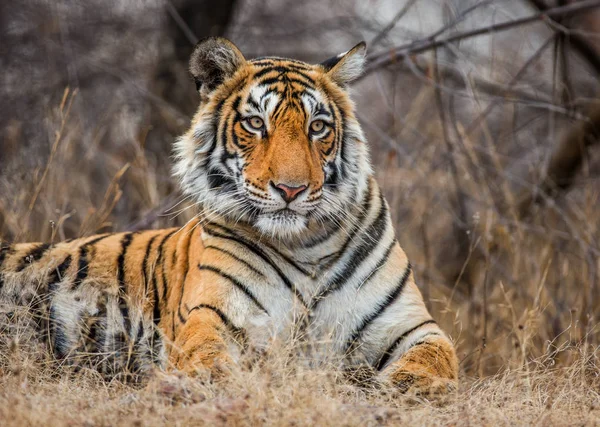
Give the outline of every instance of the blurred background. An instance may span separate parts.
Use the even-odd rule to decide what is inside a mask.
[[[352,87],[359,118],[367,134],[377,174],[391,206],[399,240],[413,262],[420,287],[434,316],[458,343],[462,368],[470,375],[489,375],[506,366],[522,367],[532,363],[567,365],[599,344],[600,292],[600,101],[600,8],[600,1],[528,0],[225,0],[220,2],[196,0],[56,0],[24,0],[0,3],[0,238],[12,241],[40,240],[52,241],[104,232],[182,225],[194,212],[183,204],[175,182],[170,178],[171,144],[187,127],[199,100],[187,71],[187,61],[196,40],[209,35],[223,35],[234,41],[247,56],[279,55],[318,63],[365,40],[369,47],[370,60],[365,76]],[[538,15],[548,9],[552,18]]]

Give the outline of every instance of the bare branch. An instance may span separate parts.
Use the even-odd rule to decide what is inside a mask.
[[[371,56],[369,63],[364,72],[362,78],[378,69],[397,62],[405,57],[423,52],[458,41],[496,32],[505,31],[520,26],[535,22],[546,21],[552,18],[562,18],[600,7],[600,0],[583,0],[566,6],[551,8],[533,15],[473,30],[457,33],[437,40],[437,33],[424,39],[418,40],[392,49],[388,51]]]
[[[584,60],[594,69],[597,74],[600,74],[600,56],[591,43],[582,36],[582,35],[574,33],[569,33],[566,37],[566,43],[581,55]],[[545,11],[549,10],[548,6],[543,0],[528,0],[528,2],[540,11]],[[553,29],[557,29],[556,22],[555,25],[549,25]],[[560,26],[565,26],[565,22],[560,22]]]
[[[409,0],[403,7],[394,17],[387,26],[383,28],[381,32],[380,32],[369,42],[369,46],[372,47],[378,43],[394,28],[397,23],[408,11],[417,0]]]
[[[199,40],[197,36],[196,36],[194,32],[184,20],[181,15],[174,6],[170,0],[167,0],[166,5],[167,10],[169,14],[175,22],[177,26],[183,33],[192,46],[196,44]]]
[[[556,36],[552,36],[544,42],[540,48],[531,56],[519,70],[516,75],[512,78],[508,84],[508,89],[510,89],[521,79],[528,68],[538,60],[541,55],[551,44],[555,40]],[[489,104],[484,111],[475,118],[467,128],[465,133],[468,135],[477,128],[498,104],[502,98],[497,98]]]

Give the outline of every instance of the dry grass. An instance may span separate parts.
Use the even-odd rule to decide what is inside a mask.
[[[50,362],[43,345],[36,346],[22,327],[16,338],[3,341],[0,362],[0,424],[5,426],[46,425],[60,426],[85,425],[369,425],[396,424],[431,425],[517,425],[597,425],[600,421],[600,351],[586,347],[565,349],[573,354],[574,359],[569,367],[554,367],[552,359],[546,357],[530,362],[518,369],[507,369],[496,375],[481,379],[463,378],[457,394],[443,398],[429,399],[399,395],[394,390],[371,383],[360,385],[335,369],[307,368],[299,359],[282,356],[283,351],[268,355],[259,363],[239,368],[228,378],[213,383],[171,373],[157,372],[146,382],[135,386],[115,380],[109,382],[102,379],[97,372],[90,370],[73,371]]]
[[[542,61],[523,76],[518,88],[546,101],[532,105],[496,98],[494,111],[469,132],[464,131],[489,105],[490,97],[475,85],[464,88],[445,75],[445,91],[440,103],[431,80],[430,58],[420,56],[421,77],[406,68],[371,76],[355,87],[359,116],[368,134],[379,181],[391,206],[399,240],[412,260],[420,287],[435,318],[458,344],[462,380],[458,393],[440,401],[398,396],[393,390],[356,385],[335,369],[307,368],[300,361],[274,354],[261,364],[239,370],[223,383],[209,383],[159,372],[147,384],[133,385],[103,380],[93,371],[72,372],[49,361],[46,351],[24,327],[6,329],[0,308],[0,425],[298,424],[362,425],[412,423],[420,425],[478,424],[600,425],[600,149],[590,149],[574,181],[568,187],[528,205],[525,217],[520,214],[517,197],[524,189],[536,193],[545,161],[563,130],[572,125],[569,113],[591,101],[587,98],[597,89],[597,79],[574,71],[570,77],[581,95],[563,108],[540,108],[558,97],[549,83],[563,83],[539,79],[550,74],[556,60],[548,48]],[[111,74],[111,85],[89,79],[78,89],[64,89],[64,80],[36,79],[49,85],[27,89],[45,95],[31,119],[25,113],[3,125],[0,147],[0,238],[12,241],[54,241],[101,232],[183,225],[195,212],[184,202],[168,212],[181,198],[169,176],[171,141],[185,130],[195,97],[185,89],[185,64],[172,65],[183,79],[174,84],[149,67],[154,58],[147,51],[142,64],[121,61],[133,69]],[[502,59],[515,57],[507,46],[500,46],[491,60],[498,75],[482,76],[506,86]],[[21,98],[27,84],[13,87],[11,100]],[[155,46],[132,30],[130,36],[145,46]],[[154,32],[154,21],[145,23]]]

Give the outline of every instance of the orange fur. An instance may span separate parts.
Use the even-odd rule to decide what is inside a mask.
[[[181,180],[184,191],[196,196],[227,197],[222,206],[201,198],[202,214],[182,228],[94,236],[51,245],[29,243],[0,248],[0,301],[31,306],[38,319],[56,358],[76,364],[91,364],[107,374],[126,372],[137,376],[156,364],[194,374],[205,370],[221,375],[235,359],[235,350],[244,351],[252,338],[267,341],[288,328],[315,329],[316,341],[326,342],[351,364],[372,364],[401,389],[422,393],[450,391],[457,383],[458,363],[453,346],[431,318],[414,283],[410,264],[395,238],[385,201],[372,176],[365,143],[353,111],[353,106],[343,86],[359,71],[364,43],[327,65],[311,65],[275,57],[246,61],[232,43],[210,38],[194,52],[191,70],[199,85],[202,102],[189,131],[177,144],[175,173]],[[305,207],[292,212],[289,199],[265,224],[280,224],[283,230],[293,217],[294,230],[282,234],[253,225],[249,208],[233,214],[243,199],[233,180],[243,176],[244,189],[269,208],[281,203],[272,186],[307,187]],[[339,197],[311,223],[309,215],[326,192],[329,198]],[[247,114],[253,114],[263,126],[252,129]],[[315,120],[323,122],[323,132],[311,130]],[[277,104],[270,105],[269,93],[277,93]],[[328,298],[342,294],[338,302],[330,303]],[[223,169],[240,168],[229,176]],[[343,288],[356,280],[355,290]],[[287,212],[281,224],[276,214]],[[218,152],[219,165],[210,164]],[[316,316],[315,326],[307,321]]]

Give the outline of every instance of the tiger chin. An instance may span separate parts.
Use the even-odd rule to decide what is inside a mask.
[[[23,306],[47,344],[54,358],[69,366],[91,365],[107,375],[142,374],[157,367],[188,372],[224,372],[223,366],[236,363],[245,352],[290,338],[294,329],[312,344],[314,359],[336,357],[349,369],[366,366],[380,380],[408,393],[445,393],[457,388],[458,362],[454,347],[429,314],[414,280],[412,267],[396,239],[388,206],[374,178],[366,142],[346,87],[362,73],[367,46],[363,43],[318,65],[273,56],[248,60],[233,43],[220,37],[201,40],[191,56],[190,68],[201,102],[188,131],[175,142],[173,171],[184,193],[200,207],[198,217],[182,228],[98,235],[54,244],[31,243],[0,246],[0,315]]]

